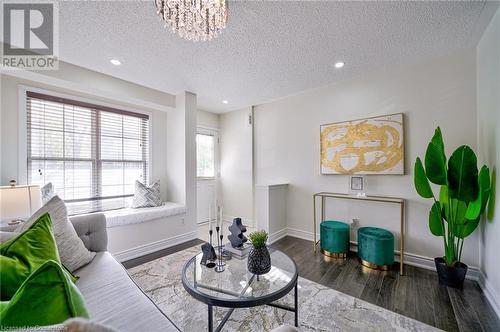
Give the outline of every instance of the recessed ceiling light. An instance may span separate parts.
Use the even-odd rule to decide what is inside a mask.
[[[343,67],[344,67],[345,63],[343,62],[336,62],[334,66],[335,66],[335,68],[339,69]]]
[[[224,104],[228,104],[228,100],[223,100],[222,103]]]
[[[110,61],[113,65],[117,66],[121,65],[121,61],[120,61],[117,59],[111,59]]]

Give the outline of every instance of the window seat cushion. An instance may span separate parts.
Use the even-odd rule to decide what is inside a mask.
[[[172,202],[164,202],[163,205],[155,207],[137,208],[126,208],[108,211],[103,212],[106,217],[106,223],[108,228],[124,225],[141,223],[161,218],[182,214],[186,212],[186,206]]]

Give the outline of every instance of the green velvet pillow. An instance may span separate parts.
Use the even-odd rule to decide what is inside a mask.
[[[69,273],[65,272],[59,263],[49,260],[42,265],[26,279],[9,302],[0,302],[0,330],[11,329],[16,327],[43,326],[62,323],[67,319],[74,317],[80,317],[89,318],[82,296],[78,289],[72,281]]]
[[[16,237],[5,242],[0,245],[0,297],[2,301],[9,300],[23,283],[30,275],[34,271],[48,260],[52,260],[60,263],[59,255],[57,249],[56,243],[52,231],[52,223],[49,214],[46,213],[36,220],[31,227]]]

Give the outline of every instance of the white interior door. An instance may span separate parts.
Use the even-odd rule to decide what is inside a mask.
[[[214,221],[214,200],[216,196],[216,189],[215,180],[210,181],[208,180],[202,180],[197,183],[197,224],[208,222],[209,204],[211,211],[211,217]]]

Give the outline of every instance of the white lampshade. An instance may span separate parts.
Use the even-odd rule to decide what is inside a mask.
[[[16,219],[26,220],[42,206],[41,197],[40,186],[36,185],[32,185],[28,186],[4,186],[0,187],[0,221],[10,221]]]

